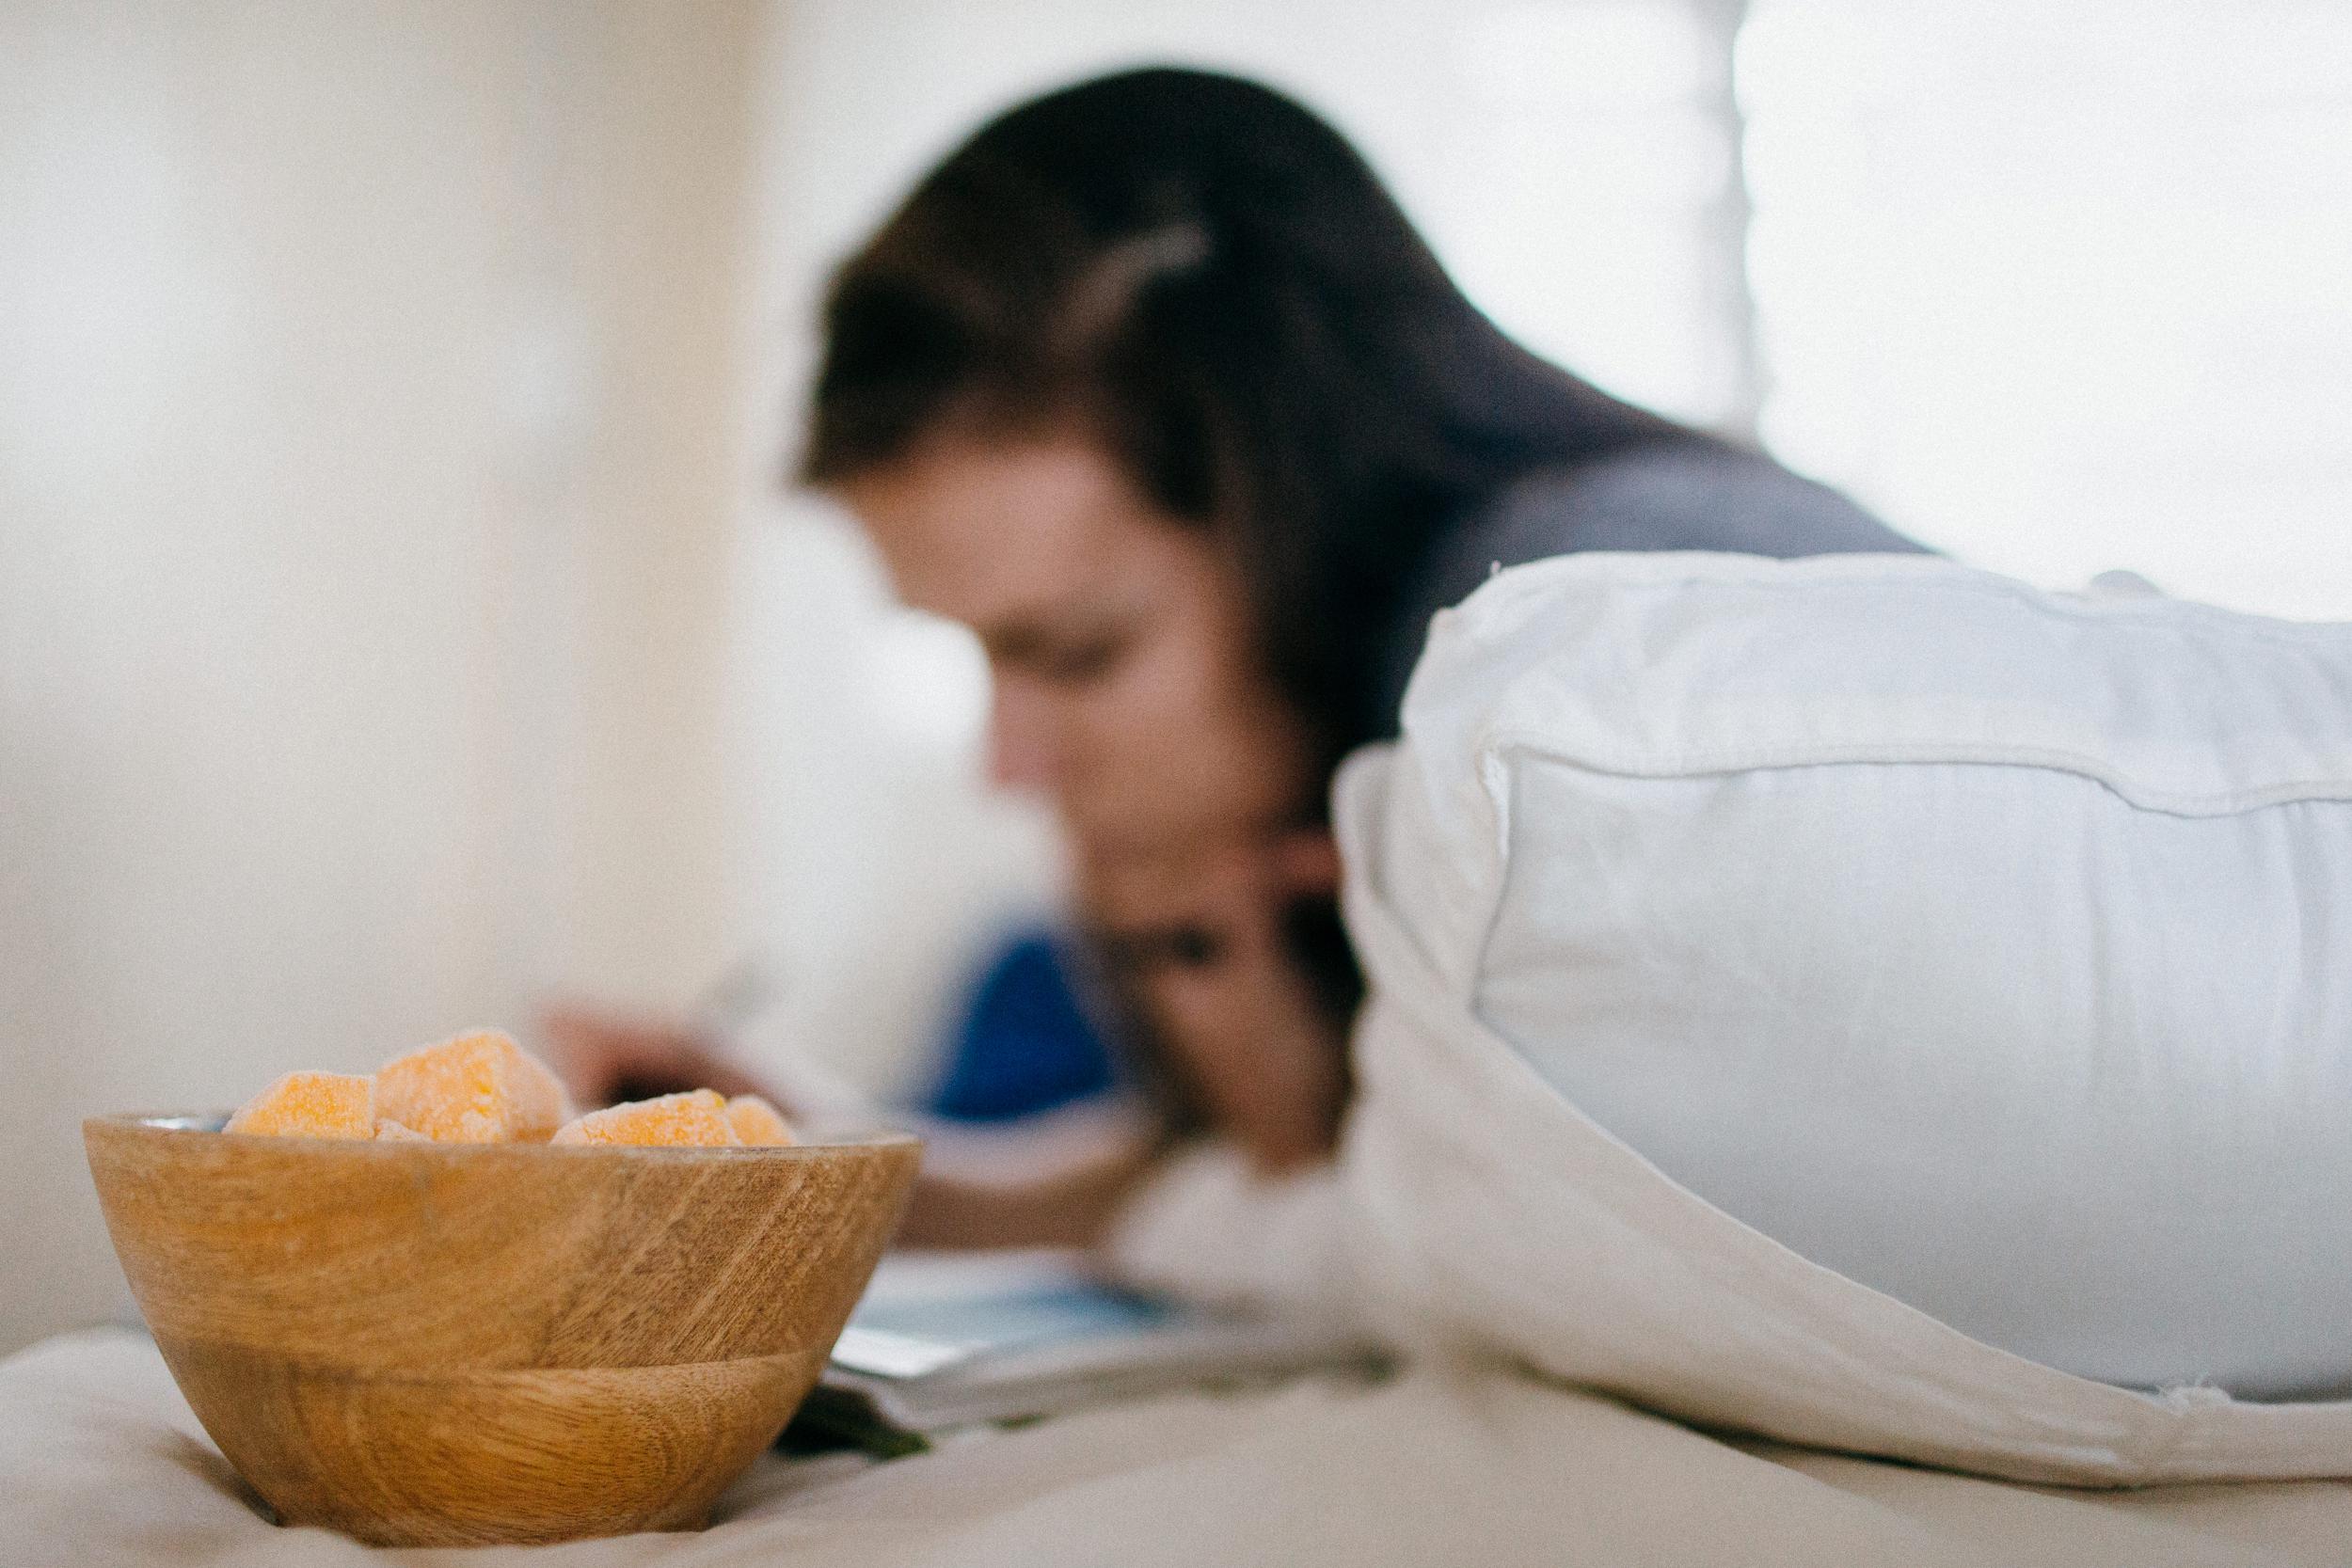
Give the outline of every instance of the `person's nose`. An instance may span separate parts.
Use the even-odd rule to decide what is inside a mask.
[[[988,778],[993,786],[1016,791],[1052,794],[1061,782],[1053,719],[1044,702],[1014,683],[1000,680],[993,696],[988,735]]]

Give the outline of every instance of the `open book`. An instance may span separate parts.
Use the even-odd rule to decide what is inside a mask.
[[[923,1438],[958,1427],[1036,1417],[1178,1387],[1258,1383],[1320,1368],[1370,1374],[1381,1365],[1377,1350],[1360,1341],[1298,1323],[1208,1311],[1106,1285],[1071,1254],[1053,1251],[892,1255],[885,1259],[833,1354],[832,1363],[796,1425],[892,1452],[921,1447]]]

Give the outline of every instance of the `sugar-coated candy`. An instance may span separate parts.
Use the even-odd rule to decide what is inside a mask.
[[[772,1104],[758,1095],[739,1095],[727,1100],[724,1115],[742,1143],[748,1146],[789,1146],[797,1141],[789,1126]]]
[[[726,1115],[726,1101],[713,1090],[698,1090],[619,1104],[585,1114],[557,1131],[552,1141],[558,1144],[659,1146],[739,1146],[742,1141]]]
[[[485,1030],[416,1050],[388,1062],[376,1074],[375,1114],[433,1140],[464,1142],[548,1141],[568,1117],[569,1107],[564,1090],[549,1069],[503,1034]]]
[[[283,1075],[252,1098],[228,1120],[226,1132],[291,1137],[367,1139],[375,1136],[376,1117],[373,1082],[367,1076],[298,1070]]]

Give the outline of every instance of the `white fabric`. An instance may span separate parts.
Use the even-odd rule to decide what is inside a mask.
[[[336,1568],[379,1562],[585,1568],[1090,1568],[1419,1567],[1549,1568],[1569,1563],[1813,1568],[2109,1568],[2342,1565],[2352,1532],[2352,1484],[2328,1482],[2162,1489],[2129,1495],[2052,1493],[1849,1458],[1713,1439],[1597,1397],[1561,1391],[1487,1369],[1424,1369],[1375,1388],[1300,1384],[1264,1394],[1177,1397],[1063,1418],[877,1466],[840,1457],[789,1463],[767,1457],[722,1501],[711,1529],[530,1548],[381,1552],[319,1530],[277,1528],[255,1515],[144,1339],[112,1331],[53,1340],[0,1365],[0,1561],[20,1568],[104,1563],[110,1568]]]
[[[1554,1088],[1677,1181],[1806,1256],[2001,1346],[2085,1375],[2140,1386],[2201,1382],[2260,1396],[2352,1386],[2352,627],[2296,627],[2191,606],[2053,596],[1940,562],[1888,559],[1802,564],[1656,557],[1544,566],[1483,592],[1437,637],[1416,690],[1399,782],[1412,842],[1390,842],[1400,910],[1439,894],[1485,924],[1425,939],[1451,982],[1473,966],[1472,1006]]]
[[[1352,762],[1337,795],[1351,930],[1372,983],[1334,1222],[1353,1227],[1351,1291],[1426,1334],[1504,1349],[1552,1373],[1705,1422],[2023,1478],[2091,1482],[2352,1472],[2352,1404],[2235,1404],[2210,1387],[2149,1399],[1994,1349],[1987,1338],[2088,1373],[2154,1383],[2224,1377],[2249,1392],[2352,1383],[2352,627],[2298,627],[2157,600],[2055,597],[1932,560],[1584,556],[1508,571],[1439,622],[1407,700],[1403,742]]]
[[[1375,1338],[1384,1325],[1361,1291],[1350,1249],[1346,1210],[1351,1197],[1333,1164],[1322,1164],[1273,1179],[1260,1175],[1238,1148],[1215,1140],[1182,1150],[1160,1167],[1126,1203],[1103,1251],[1111,1273],[1131,1283],[1213,1304],[1273,1311]]]

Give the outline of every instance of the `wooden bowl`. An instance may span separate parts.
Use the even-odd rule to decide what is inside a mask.
[[[219,1117],[117,1116],[85,1121],[85,1145],[113,1242],[135,1298],[182,1391],[228,1460],[286,1523],[325,1525],[387,1545],[536,1542],[701,1525],[715,1497],[773,1439],[816,1379],[897,1223],[918,1164],[920,1143],[901,1133],[775,1148],[652,1148],[308,1140],[222,1134]]]

